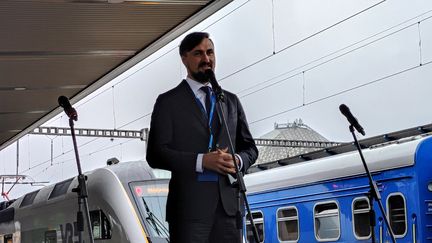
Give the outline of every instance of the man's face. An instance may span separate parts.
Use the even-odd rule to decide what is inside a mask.
[[[205,74],[205,69],[212,69],[214,72],[215,64],[215,58],[214,47],[212,42],[209,38],[204,38],[199,45],[198,45],[181,57],[183,63],[187,69],[188,73],[188,77],[193,79],[201,83],[207,83],[208,79]]]

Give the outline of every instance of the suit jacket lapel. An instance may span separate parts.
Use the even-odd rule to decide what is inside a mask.
[[[193,92],[186,80],[183,80],[179,85],[180,90],[184,93],[185,103],[185,108],[191,107],[193,113],[203,126],[208,127],[206,114],[204,114],[196,101],[196,97]]]

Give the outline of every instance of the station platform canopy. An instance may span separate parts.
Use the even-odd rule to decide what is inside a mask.
[[[229,3],[231,0],[85,0],[1,0],[0,6],[0,150],[11,144],[19,138],[61,112],[57,102],[58,96],[63,95],[71,98],[71,103],[75,103],[130,68]]]

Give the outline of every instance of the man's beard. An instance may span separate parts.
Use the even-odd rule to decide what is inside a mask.
[[[209,78],[204,72],[198,71],[200,72],[191,72],[191,75],[193,79],[200,83],[204,84],[208,82],[209,82]]]

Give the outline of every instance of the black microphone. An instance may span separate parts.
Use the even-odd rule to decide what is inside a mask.
[[[59,96],[58,98],[58,102],[61,107],[63,107],[65,112],[68,117],[76,121],[77,121],[77,113],[76,111],[71,105],[68,98],[64,96]]]
[[[213,70],[209,69],[205,70],[205,72],[206,77],[209,79],[210,84],[211,84],[214,91],[216,95],[218,95],[222,93],[222,89],[220,85],[218,83],[215,77]]]
[[[365,132],[361,125],[359,124],[357,120],[352,114],[350,111],[350,110],[345,104],[341,104],[339,107],[339,108],[341,112],[347,119],[350,124],[360,133],[364,136],[365,134]]]
[[[65,109],[71,109],[72,107],[70,103],[68,98],[64,96],[60,96],[59,95],[58,100],[59,105]]]

